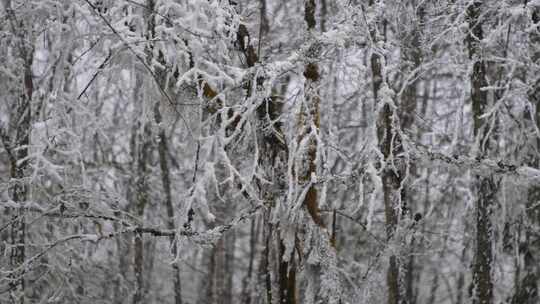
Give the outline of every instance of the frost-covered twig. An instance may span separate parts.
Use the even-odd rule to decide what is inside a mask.
[[[386,242],[381,239],[377,236],[370,232],[367,226],[348,214],[341,210],[320,210],[323,212],[334,212],[334,211],[339,215],[350,220],[355,223],[361,226],[364,231],[378,243],[383,246],[386,246]]]
[[[516,165],[507,163],[501,160],[495,160],[484,157],[478,157],[474,158],[455,154],[450,156],[442,152],[435,151],[430,147],[417,143],[412,143],[410,146],[412,150],[412,156],[419,160],[423,160],[427,159],[431,161],[439,161],[464,169],[469,169],[480,175],[486,176],[494,174],[505,175],[514,175],[529,180],[540,181],[540,171],[539,169],[524,165]]]

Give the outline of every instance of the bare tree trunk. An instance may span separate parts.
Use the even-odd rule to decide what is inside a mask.
[[[23,92],[21,92],[14,108],[16,113],[10,119],[9,131],[4,129],[0,125],[0,137],[8,154],[10,165],[10,176],[12,180],[9,192],[12,200],[21,207],[13,211],[11,218],[10,242],[14,245],[10,254],[10,266],[15,269],[23,265],[26,257],[26,218],[25,211],[22,207],[28,199],[28,187],[25,180],[29,165],[28,160],[31,128],[32,98],[34,87],[32,71],[34,52],[33,48],[27,46],[27,42],[31,38],[23,36],[26,31],[24,22],[18,22],[15,13],[11,7],[11,2],[7,1],[4,5],[14,34],[18,39],[17,47],[23,63],[21,74]],[[24,277],[26,269],[14,272],[10,282],[10,297],[13,303],[23,304],[25,300],[25,281]],[[14,28],[19,24],[21,28]]]
[[[120,304],[124,302],[126,297],[125,291],[127,288],[125,285],[127,281],[126,279],[127,277],[129,265],[129,257],[130,253],[129,246],[130,240],[128,236],[123,237],[118,237],[116,240],[116,253],[118,257],[118,273],[113,280],[114,288],[113,304]],[[115,223],[115,230],[118,231],[120,226],[119,224]]]
[[[407,130],[413,126],[417,107],[417,89],[419,81],[418,79],[418,69],[422,63],[422,52],[420,42],[421,34],[423,30],[422,25],[424,17],[424,2],[417,4],[415,0],[411,2],[412,10],[411,16],[407,16],[405,22],[412,23],[411,27],[406,30],[402,33],[401,62],[401,69],[403,73],[403,78],[405,89],[401,99],[400,117],[402,128]],[[408,8],[406,11],[409,12]]]
[[[118,258],[118,273],[114,280],[114,304],[120,304],[125,302],[128,295],[126,291],[130,290],[129,286],[125,286],[129,283],[129,271],[131,264],[131,260],[133,236],[127,234],[116,238],[116,247]],[[128,213],[130,212],[136,202],[136,189],[132,186],[135,184],[137,167],[135,161],[137,158],[137,133],[138,131],[137,124],[132,124],[130,132],[130,141],[129,145],[130,157],[131,160],[129,168],[130,175],[127,181],[128,186],[126,190],[126,198],[127,204],[122,211]],[[116,231],[120,230],[121,224],[115,221],[114,226]],[[121,211],[117,211],[114,215],[119,217],[122,213]]]
[[[213,253],[213,258],[215,262],[214,281],[214,286],[215,290],[214,297],[210,303],[217,304],[222,302],[225,303],[231,302],[227,295],[227,291],[225,288],[225,282],[227,274],[225,267],[225,255],[226,251],[225,240],[225,236],[222,236],[215,246],[215,249]]]
[[[278,244],[279,250],[279,268],[278,266],[279,278],[280,304],[292,304],[297,302],[296,297],[296,274],[294,260],[294,253],[289,257],[289,261],[286,261],[284,256],[285,254],[285,246],[280,239]]]
[[[169,163],[169,150],[168,139],[163,124],[163,117],[160,111],[160,106],[161,102],[157,101],[154,106],[154,116],[156,123],[159,127],[158,136],[158,148],[159,162],[161,173],[161,181],[165,197],[164,202],[166,213],[166,225],[168,229],[176,231],[176,220],[172,198],[172,194],[170,174]],[[180,265],[176,262],[172,263],[174,303],[177,304],[182,304],[182,294]],[[178,248],[174,237],[170,238],[171,253],[174,259],[176,260],[178,252]],[[165,78],[163,73],[157,73],[161,83],[159,83],[163,90],[168,90],[165,86]],[[160,60],[165,65],[164,63],[161,57]]]
[[[286,138],[282,130],[282,125],[279,121],[282,110],[281,102],[277,96],[265,98],[263,103],[257,109],[258,118],[261,130],[271,128],[275,132],[262,132],[258,144],[263,156],[259,160],[259,164],[269,179],[275,179],[274,183],[283,190],[284,186],[283,178],[286,174],[284,166],[287,162],[288,150],[285,142]],[[278,237],[278,263],[279,303],[296,304],[296,272],[294,264],[294,252],[290,258],[290,262],[283,256],[284,250],[284,245],[279,233],[279,226],[274,227],[269,220],[269,213],[266,213],[263,225],[264,250],[262,254],[259,272],[264,282],[267,303],[271,304],[273,300],[271,267],[270,258],[272,236],[274,231]],[[237,42],[246,59],[247,67],[253,67],[258,60],[258,55],[250,42],[250,34],[242,24],[237,31]],[[276,196],[276,190],[263,184],[258,184],[263,196],[266,201],[273,202],[280,198]],[[261,0],[261,17],[260,34],[268,30],[268,23],[265,18],[266,6],[266,0]],[[247,95],[251,95],[252,91],[248,90]]]
[[[261,256],[260,267],[259,265],[260,280],[264,286],[264,291],[266,302],[268,304],[272,304],[273,295],[272,292],[272,284],[271,269],[270,260],[271,240],[273,231],[272,226],[269,220],[270,214],[269,210],[264,214],[264,218],[262,234],[264,241],[264,248]]]
[[[139,234],[134,236],[134,272],[136,284],[134,297],[133,298],[133,303],[136,304],[143,303],[144,293],[144,255],[143,234]],[[137,182],[138,201],[136,208],[136,214],[140,219],[144,219],[144,210],[148,200],[147,195],[147,187],[145,179],[145,173],[143,169],[138,172],[142,175]],[[139,165],[146,166],[146,156],[141,155],[139,161]]]
[[[405,12],[406,16],[403,21],[412,25],[402,32],[401,61],[405,89],[402,96],[399,115],[402,129],[410,132],[414,124],[417,106],[418,69],[422,62],[422,53],[420,45],[420,36],[422,32],[422,26],[424,15],[424,2],[417,5],[416,1],[412,1],[410,9],[405,6]],[[409,253],[408,257],[402,257],[409,260],[402,263],[403,275],[403,279],[405,287],[405,298],[407,303],[411,304],[415,304],[414,284],[415,270],[414,248],[414,239],[407,250]],[[406,185],[401,192],[402,215],[412,219],[412,215],[414,211],[412,189]],[[414,177],[417,175],[415,163],[409,165],[409,174]],[[403,175],[404,171],[399,174]]]
[[[306,137],[310,137],[307,149],[306,162],[303,166],[308,169],[299,173],[299,181],[303,184],[307,184],[311,179],[312,174],[316,173],[317,167],[316,161],[317,145],[315,134],[318,134],[320,125],[320,99],[318,87],[320,82],[320,76],[318,64],[315,61],[307,63],[304,69],[305,84],[304,87],[304,102],[300,111],[299,122],[300,131],[298,142],[301,142]],[[318,198],[318,192],[315,185],[310,185],[305,198],[304,204],[314,223],[322,227],[324,226],[323,220],[319,213]],[[305,19],[310,34],[315,30],[316,22],[315,16],[316,8],[315,0],[307,0],[305,3]]]
[[[226,304],[232,304],[234,299],[233,298],[233,285],[235,258],[236,236],[235,230],[230,230],[224,237],[225,246],[225,250],[222,255],[224,260],[223,263],[224,276],[223,281],[223,295],[221,303]]]
[[[392,240],[397,227],[399,215],[397,211],[399,202],[401,201],[401,194],[399,190],[403,174],[400,172],[395,172],[388,164],[383,170],[382,176],[383,192],[383,197],[385,209],[386,233],[388,241]],[[391,155],[398,155],[393,149],[399,146],[398,137],[395,133],[392,122],[393,118],[393,112],[388,103],[385,103],[377,119],[377,133],[379,142],[379,146],[385,161],[390,161]],[[396,304],[401,303],[402,299],[400,294],[399,277],[399,261],[396,255],[389,256],[389,267],[387,272],[388,304]],[[380,90],[383,84],[383,59],[377,51],[374,51],[370,58],[373,81],[373,94],[376,105],[382,102]],[[379,41],[377,25],[375,24],[370,29],[370,34],[375,45]],[[372,0],[369,4],[373,5]],[[383,28],[385,21],[383,20]]]
[[[154,104],[154,116],[156,123],[159,127],[159,131],[158,135],[159,141],[158,145],[159,161],[161,173],[161,177],[162,185],[165,197],[164,203],[167,215],[167,228],[171,230],[176,230],[174,206],[172,200],[172,195],[169,164],[169,155],[168,138],[166,134],[164,126],[162,125],[163,119],[162,114],[160,111],[160,103],[159,101]],[[180,266],[176,262],[172,264],[173,272],[174,304],[182,304],[181,287]],[[174,237],[170,237],[171,252],[175,260],[176,258],[178,250]],[[164,73],[156,73],[158,75],[160,81],[159,85],[166,91]],[[162,57],[158,58],[164,66],[165,63]],[[152,2],[148,4],[154,4]]]
[[[142,130],[138,128],[136,149],[137,165],[137,177],[135,181],[135,190],[136,198],[135,213],[140,220],[144,221],[145,208],[149,200],[148,170],[148,166],[151,149],[151,132],[149,123],[144,121],[139,121],[138,124],[142,126]],[[144,245],[143,234],[138,234],[134,236],[134,272],[136,285],[133,300],[134,304],[144,303]],[[143,102],[139,95],[139,89],[142,85],[142,79],[137,75],[136,87],[134,97],[138,102]],[[141,108],[145,106],[143,104]]]
[[[320,23],[321,27],[321,31],[324,32],[326,31],[326,23],[328,12],[327,2],[326,0],[322,0],[320,1],[321,9],[320,13],[321,17]]]
[[[14,180],[14,184],[11,190],[13,201],[22,206],[28,198],[28,188],[24,180],[28,166],[28,160],[26,159],[28,155],[29,136],[30,128],[30,100],[31,95],[23,94],[17,109],[17,120],[21,123],[17,124],[14,148],[18,150],[13,152],[16,156],[11,162],[10,177]],[[13,223],[11,226],[11,243],[15,245],[10,256],[11,264],[14,268],[20,266],[24,263],[26,255],[26,217],[24,208],[19,208],[12,216]],[[22,270],[20,276],[16,274],[14,280],[11,284],[11,288],[16,290],[11,294],[14,296],[16,303],[24,303],[25,283]],[[32,83],[30,67],[25,70],[25,86],[27,89],[27,94],[31,94],[32,90],[27,88]]]
[[[476,243],[473,270],[472,302],[480,304],[489,304],[493,303],[493,286],[491,274],[491,264],[493,259],[492,248],[492,230],[491,215],[497,186],[494,177],[479,177],[477,181],[478,183],[478,196],[476,204]],[[487,97],[487,92],[481,89],[487,86],[486,73],[486,62],[481,58],[480,46],[480,42],[483,38],[482,22],[480,19],[483,1],[476,1],[472,2],[467,9],[467,18],[469,23],[470,29],[467,39],[469,52],[469,58],[474,61],[473,66],[473,71],[471,77],[471,94],[473,114],[474,135],[478,143],[480,156],[485,156],[488,151],[488,147],[483,144],[487,135],[487,131],[481,116],[483,114],[488,102]]]
[[[140,119],[137,123],[137,132],[135,148],[136,149],[137,173],[137,177],[135,183],[135,192],[136,196],[135,213],[140,220],[144,223],[145,209],[149,199],[149,177],[148,171],[149,159],[151,151],[151,134],[150,123],[141,115]],[[135,292],[133,298],[133,304],[144,303],[145,285],[145,280],[144,267],[145,263],[144,248],[144,234],[136,234],[134,237],[134,260]],[[146,26],[143,36],[150,41],[155,35],[155,21],[153,17],[153,11],[156,3],[152,0],[147,0],[146,5],[147,8],[143,12],[144,19]],[[134,92],[134,100],[138,102],[142,113],[145,106],[145,101],[140,94],[140,90],[144,82],[139,74],[137,74]],[[145,50],[147,62],[151,62],[152,56],[151,47],[147,47]]]
[[[168,139],[164,129],[161,125],[162,119],[159,109],[159,101],[155,106],[155,115],[156,123],[161,126],[159,132],[159,140],[158,149],[162,183],[165,196],[165,200],[164,202],[167,214],[167,229],[176,230],[174,207],[172,200],[171,184],[170,179],[170,172],[168,162]],[[172,266],[173,271],[174,304],[182,304],[180,269],[178,263],[174,262]],[[176,259],[177,254],[177,246],[173,236],[170,240],[172,255]]]
[[[269,29],[269,22],[267,16],[267,0],[260,0],[260,32],[260,36],[264,35],[268,33]],[[259,37],[259,40],[263,38]]]
[[[214,293],[210,303],[215,303],[232,304],[232,278],[233,274],[235,237],[235,231],[231,229],[219,239],[214,248],[213,253],[214,268],[213,272],[214,276],[212,280],[214,285]],[[217,206],[216,211],[217,224],[224,224],[231,213],[234,213],[234,208],[222,205],[224,206]]]
[[[245,304],[251,304],[252,299],[253,287],[253,274],[255,257],[257,252],[256,247],[258,240],[258,230],[257,217],[251,219],[251,223],[249,235],[249,247],[248,268],[247,272],[242,282],[242,302]]]

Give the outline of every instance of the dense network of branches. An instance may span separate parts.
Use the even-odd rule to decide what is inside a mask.
[[[0,303],[221,303],[228,304],[365,303],[418,304],[422,303],[539,304],[540,243],[540,0],[503,0],[304,0],[292,1],[270,0],[1,0],[0,5]]]

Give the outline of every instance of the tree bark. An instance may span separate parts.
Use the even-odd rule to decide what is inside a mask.
[[[148,168],[151,149],[151,145],[150,140],[152,135],[151,132],[149,122],[139,121],[137,124],[137,132],[135,150],[136,148],[137,176],[135,183],[135,213],[140,220],[144,221],[145,208],[149,201],[149,168]],[[135,292],[133,296],[133,304],[143,303],[144,299],[144,245],[143,234],[136,234],[134,237],[134,254],[133,269],[135,276]],[[143,103],[139,95],[140,91],[139,89],[135,89],[134,97],[136,101]],[[136,87],[138,88],[142,87],[143,80],[137,74]]]
[[[7,1],[5,9],[12,28],[13,35],[18,38],[17,45],[23,64],[21,71],[22,90],[16,102],[15,115],[10,118],[10,131],[0,129],[0,135],[9,158],[11,184],[9,188],[9,194],[14,202],[22,208],[12,209],[11,222],[10,241],[15,246],[11,249],[10,262],[12,268],[18,268],[24,264],[26,257],[26,218],[24,205],[28,199],[28,186],[25,180],[29,166],[29,152],[31,125],[32,101],[34,86],[32,71],[34,52],[32,46],[27,46],[27,42],[32,37],[25,37],[26,30],[24,21],[18,22],[11,5],[11,1]],[[25,287],[24,270],[13,273],[10,284],[10,296],[13,303],[21,304],[25,303]],[[10,133],[14,133],[14,137],[10,139]],[[14,27],[19,24],[21,28]]]
[[[383,196],[385,215],[385,223],[387,240],[392,241],[398,224],[399,215],[397,211],[401,200],[401,192],[399,190],[403,175],[401,171],[394,171],[388,163],[383,170],[382,174]],[[384,158],[385,163],[398,160],[392,160],[391,157],[398,155],[399,140],[398,136],[393,128],[393,111],[388,103],[384,103],[377,119],[377,133],[380,149]],[[392,254],[389,258],[389,266],[387,272],[388,304],[394,304],[403,303],[404,299],[401,294],[399,280],[400,277],[398,256]],[[370,60],[373,83],[373,94],[376,105],[384,102],[381,93],[384,78],[383,71],[383,59],[377,50],[373,50]],[[378,33],[377,24],[374,24],[370,29],[371,38],[375,47],[379,40]],[[391,98],[389,95],[385,98]]]
[[[161,179],[163,190],[165,197],[164,202],[166,213],[166,224],[168,229],[172,230],[176,230],[176,220],[172,198],[172,194],[170,174],[169,163],[169,148],[168,139],[163,122],[163,117],[160,108],[161,102],[158,100],[154,105],[154,117],[155,121],[158,126],[158,148],[159,162],[161,173]],[[172,264],[173,280],[174,304],[182,304],[182,294],[180,266],[176,262]],[[149,11],[147,17],[148,30],[152,36],[151,39],[155,38],[155,26],[154,15],[155,5],[154,1],[148,1],[147,6]],[[159,85],[163,91],[167,92],[166,81],[166,74],[162,71],[156,71],[157,78],[160,82],[156,85]],[[175,260],[177,257],[178,249],[174,237],[170,237],[171,254]],[[160,50],[158,61],[165,66],[166,63]],[[152,56],[153,52],[147,52],[147,62],[151,65]],[[174,107],[174,105],[169,106]]]
[[[167,228],[171,230],[176,230],[174,207],[172,200],[172,195],[170,177],[170,172],[168,162],[168,139],[162,125],[159,130],[159,134],[158,136],[159,140],[158,149],[162,183],[165,198],[164,202],[167,215]],[[174,302],[176,304],[182,304],[180,269],[178,263],[172,263],[173,274]],[[177,246],[174,237],[170,238],[171,251],[173,258],[177,259]],[[159,101],[155,106],[155,117],[157,125],[161,125],[162,119],[159,109]]]
[[[314,61],[306,63],[304,70],[305,83],[304,88],[304,102],[300,111],[299,123],[300,131],[298,142],[303,141],[305,137],[309,137],[309,141],[307,149],[306,164],[301,164],[302,168],[299,172],[299,180],[302,184],[306,184],[310,182],[312,174],[316,174],[317,166],[316,160],[317,146],[315,135],[319,133],[320,123],[320,98],[318,88],[320,84],[320,76],[318,64]],[[320,215],[318,203],[318,192],[315,185],[310,185],[304,201],[305,206],[314,223],[321,227],[326,227]],[[305,3],[305,20],[308,26],[310,33],[315,30],[316,22],[315,15],[316,7],[315,0],[307,0]]]
[[[493,303],[493,287],[491,271],[493,255],[492,252],[492,227],[491,216],[497,185],[494,177],[483,177],[477,176],[478,193],[475,215],[476,225],[476,243],[473,268],[472,297],[473,303],[484,304],[489,304]],[[471,77],[471,95],[473,114],[473,124],[474,136],[479,146],[479,151],[480,157],[487,155],[489,147],[484,145],[487,135],[487,131],[481,118],[488,103],[487,94],[482,88],[487,86],[486,71],[486,63],[482,57],[481,53],[480,44],[483,38],[482,20],[480,18],[482,10],[483,1],[475,0],[467,8],[467,19],[469,23],[469,30],[467,38],[469,57],[473,62],[473,69]]]
[[[417,109],[418,71],[422,63],[422,52],[420,44],[420,36],[423,30],[422,26],[424,17],[424,10],[425,2],[419,3],[415,1],[410,1],[411,8],[405,7],[405,18],[404,22],[411,25],[402,33],[401,60],[405,89],[401,97],[401,101],[399,115],[402,129],[411,132],[414,124]],[[407,250],[408,254],[407,261],[402,263],[403,279],[405,286],[405,298],[407,303],[414,304],[416,296],[414,282],[415,276],[415,272],[420,270],[415,268],[415,259],[412,253],[414,250],[414,237]],[[412,187],[404,186],[401,195],[402,215],[411,220],[415,209],[412,191]],[[413,178],[417,176],[416,167],[414,163],[409,165],[409,175]],[[399,172],[403,176],[406,172]]]

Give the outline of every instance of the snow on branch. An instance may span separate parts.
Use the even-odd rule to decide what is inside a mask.
[[[480,175],[485,176],[496,174],[501,175],[511,175],[522,178],[526,180],[536,181],[540,181],[540,171],[539,169],[524,165],[518,165],[510,164],[501,160],[495,160],[483,157],[476,157],[476,158],[455,154],[450,156],[442,152],[435,151],[430,147],[429,147],[416,142],[410,144],[412,156],[418,160],[422,160],[439,161],[457,167],[457,168],[471,170]]]

